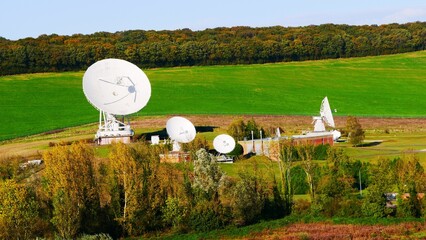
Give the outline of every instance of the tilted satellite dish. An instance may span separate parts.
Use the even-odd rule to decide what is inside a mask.
[[[195,139],[196,134],[196,130],[193,124],[187,119],[182,117],[177,116],[169,119],[166,124],[166,130],[169,136],[174,142],[173,147],[173,151],[179,151],[180,149],[179,143],[188,143]]]
[[[213,141],[213,145],[217,152],[224,154],[230,153],[233,149],[234,150],[236,144],[234,139],[229,135],[225,134],[221,134],[216,137],[215,138]]]
[[[320,109],[320,116],[317,116],[313,117],[314,131],[315,132],[325,132],[326,130],[325,125],[327,125],[335,129],[335,125],[330,106],[327,96],[322,100],[322,101]],[[341,134],[339,131],[335,130],[331,131],[333,135],[333,140],[335,140],[336,141],[339,137],[340,139]]]
[[[320,110],[320,114],[322,118],[323,118],[325,123],[329,126],[333,128],[335,127],[334,119],[333,118],[332,113],[327,96],[323,99],[323,100],[321,104]]]
[[[325,97],[322,101],[320,108],[320,116],[317,116],[313,117],[314,131],[315,132],[321,132],[325,131],[325,123],[329,126],[334,128],[335,127],[334,122],[334,118],[333,120],[331,109],[327,97]]]
[[[115,116],[119,115],[123,116],[135,113],[145,107],[149,100],[151,95],[151,87],[148,79],[144,72],[135,65],[124,60],[118,59],[104,59],[92,64],[86,71],[83,77],[83,91],[87,99],[94,107],[100,111],[99,129],[95,137],[100,144],[109,144],[111,141],[105,139],[128,137],[133,136],[133,132],[128,124],[118,121]]]

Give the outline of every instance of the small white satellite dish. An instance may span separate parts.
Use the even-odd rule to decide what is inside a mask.
[[[100,111],[99,120],[99,129],[95,137],[99,144],[108,144],[115,141],[129,142],[134,133],[130,128],[130,125],[117,120],[115,116],[119,114],[123,116],[137,112],[143,108],[147,103],[151,95],[151,87],[148,79],[144,72],[135,65],[124,60],[118,59],[105,59],[92,64],[86,71],[83,77],[83,91],[87,99],[94,107]]]
[[[333,130],[332,132],[333,136],[333,140],[336,141],[341,137],[341,132],[337,130]]]
[[[188,143],[190,142],[195,138],[196,134],[196,130],[193,124],[187,119],[182,117],[177,116],[169,119],[166,124],[166,130],[169,136],[172,140],[177,142],[180,143]]]
[[[224,154],[230,153],[233,149],[234,150],[236,144],[234,139],[229,135],[225,134],[221,134],[214,138],[213,145],[217,152]]]

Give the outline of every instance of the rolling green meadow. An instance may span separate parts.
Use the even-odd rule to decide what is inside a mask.
[[[233,114],[266,115],[314,115],[318,113],[320,104],[324,96],[328,96],[332,109],[337,109],[335,115],[342,116],[426,117],[426,51],[375,57],[282,63],[275,64],[197,67],[150,69],[144,70],[150,80],[152,89],[151,99],[146,107],[135,116],[185,114]],[[85,72],[65,72],[63,73],[45,73],[5,76],[0,77],[0,104],[2,113],[0,119],[0,140],[3,140],[98,121],[98,112],[87,101],[82,90],[82,77]]]

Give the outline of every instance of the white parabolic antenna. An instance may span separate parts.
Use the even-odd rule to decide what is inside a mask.
[[[105,59],[97,62],[90,66],[86,71],[83,77],[83,90],[86,97],[91,104],[97,109],[113,115],[128,115],[139,111],[147,104],[151,94],[151,88],[149,80],[143,71],[135,65],[124,60],[118,59]]]
[[[234,150],[236,144],[234,139],[229,135],[225,134],[221,134],[214,138],[213,145],[217,152],[224,154],[230,153],[233,149]]]
[[[327,96],[323,99],[323,100],[321,104],[320,110],[320,114],[321,116],[324,120],[327,125],[333,128],[335,127],[334,119],[333,118],[332,113]]]
[[[182,117],[177,116],[169,119],[166,124],[166,130],[170,138],[175,141],[179,143],[188,143],[195,139],[196,134],[196,130],[193,124],[187,119]]]
[[[129,139],[135,133],[130,129],[130,125],[117,120],[115,116],[119,115],[123,116],[135,113],[145,107],[149,100],[151,95],[151,87],[148,79],[144,72],[135,65],[124,60],[118,59],[105,59],[92,64],[86,71],[83,77],[83,91],[87,99],[94,107],[100,111],[99,120],[99,129],[95,137],[99,144],[107,144],[111,143],[113,139]]]

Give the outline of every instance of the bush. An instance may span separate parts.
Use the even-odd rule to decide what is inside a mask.
[[[292,212],[292,214],[297,215],[305,215],[309,214],[310,209],[311,205],[311,202],[305,199],[300,199],[295,201],[294,202]]]
[[[178,198],[169,198],[166,200],[166,204],[167,205],[162,208],[163,220],[164,220],[166,224],[170,224],[173,228],[173,229],[177,231],[181,231],[184,227],[182,226],[185,225],[184,221],[188,219],[186,219],[188,213],[188,209],[182,204],[181,203]]]
[[[236,184],[234,188],[233,201],[232,205],[235,219],[235,223],[238,225],[243,225],[250,224],[256,222],[260,219],[262,210],[263,210],[265,202],[265,195],[263,191],[263,187],[261,183],[261,179],[257,176],[246,174],[240,174],[241,180]]]
[[[314,155],[314,159],[317,160],[326,160],[328,156],[327,152],[330,147],[330,145],[328,144],[321,144],[316,146],[315,145]]]
[[[351,197],[349,198],[343,198],[339,203],[340,206],[336,216],[343,217],[351,217],[355,218],[362,217],[361,206],[362,208],[362,201],[356,197]]]
[[[297,195],[307,194],[309,190],[309,186],[306,177],[307,179],[305,171],[300,165],[293,167],[290,172],[291,176],[291,184],[293,189],[293,193]]]
[[[214,202],[210,201],[203,201],[198,203],[192,210],[189,217],[189,226],[194,230],[198,232],[205,232],[220,228],[224,225],[220,215],[223,215],[219,212],[220,206],[217,206]]]

